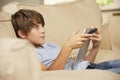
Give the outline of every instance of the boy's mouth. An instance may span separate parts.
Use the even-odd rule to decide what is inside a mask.
[[[45,38],[45,36],[41,36],[40,38]]]

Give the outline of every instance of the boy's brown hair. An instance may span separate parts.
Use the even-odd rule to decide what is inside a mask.
[[[16,12],[16,13],[11,16],[11,21],[15,31],[16,35],[16,36],[20,38],[21,37],[17,34],[18,30],[22,30],[25,35],[27,35],[34,26],[35,25],[39,24],[38,23],[42,25],[43,27],[45,24],[44,19],[42,15],[38,12],[34,10],[24,9],[22,9]]]

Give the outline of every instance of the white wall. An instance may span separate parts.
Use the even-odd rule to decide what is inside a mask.
[[[76,1],[74,0],[44,0],[44,3],[47,4],[54,4],[58,3],[71,1]]]

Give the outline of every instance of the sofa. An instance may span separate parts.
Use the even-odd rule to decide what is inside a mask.
[[[71,33],[77,28],[80,27],[80,34],[82,33],[84,28],[87,28],[93,26],[97,27],[98,29],[101,33],[103,37],[101,43],[101,47],[97,56],[95,60],[96,63],[114,59],[120,59],[120,55],[119,53],[120,47],[119,38],[119,34],[116,35],[117,34],[113,31],[117,31],[119,33],[118,29],[118,25],[114,28],[113,29],[114,24],[110,23],[112,24],[109,26],[103,26],[102,23],[102,16],[101,11],[98,6],[94,1],[95,0],[81,0],[73,2],[51,5],[36,5],[20,3],[16,2],[10,3],[2,7],[2,11],[0,13],[0,64],[0,80],[51,80],[80,80],[120,80],[120,75],[109,71],[93,69],[85,70],[72,70],[74,71],[64,70],[45,71],[41,71],[40,66],[39,60],[34,47],[31,43],[26,40],[16,38],[16,36],[13,28],[10,21],[10,16],[14,13],[20,9],[31,9],[35,10],[39,12],[44,16],[46,24],[45,23],[46,36],[47,36],[45,41],[54,43],[62,47],[62,46]],[[78,50],[76,49],[71,53],[71,57],[75,56]],[[110,32],[114,32],[114,34],[112,33]],[[115,33],[116,36],[114,36]],[[91,43],[90,46],[91,48]]]

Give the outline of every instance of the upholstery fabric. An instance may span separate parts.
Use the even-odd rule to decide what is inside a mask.
[[[120,16],[111,16],[110,21],[109,28],[109,32],[112,46],[112,50],[120,50],[120,33],[119,35],[120,29]]]
[[[34,49],[33,45],[31,45],[28,41],[16,39],[11,39],[8,38],[4,39],[0,39],[0,80],[39,80],[40,78],[40,66],[39,62],[38,57]]]

